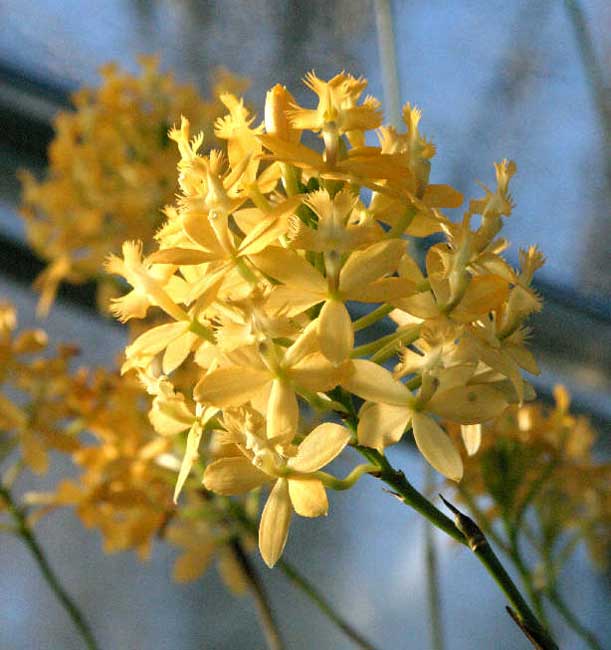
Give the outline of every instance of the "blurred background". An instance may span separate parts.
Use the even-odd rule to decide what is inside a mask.
[[[535,283],[546,304],[534,320],[532,344],[543,372],[534,382],[540,397],[549,398],[554,383],[564,383],[573,395],[574,411],[588,414],[601,435],[599,453],[608,455],[611,414],[611,234],[609,215],[611,178],[609,77],[611,6],[603,0],[576,3],[554,0],[391,2],[352,0],[294,2],[263,0],[210,2],[194,0],[0,0],[0,296],[17,304],[21,327],[34,326],[36,297],[29,287],[43,265],[28,249],[17,209],[21,198],[16,169],[44,170],[54,114],[69,107],[69,94],[81,86],[99,84],[98,68],[111,60],[136,73],[138,54],[159,53],[162,67],[207,94],[211,69],[221,65],[252,80],[247,99],[261,119],[265,91],[277,82],[285,84],[302,104],[313,102],[300,80],[309,69],[326,79],[342,69],[369,78],[369,91],[388,105],[376,25],[386,5],[392,19],[394,42],[383,36],[385,51],[396,54],[400,101],[416,103],[423,110],[422,131],[438,146],[430,181],[451,183],[469,198],[480,194],[475,180],[494,186],[493,162],[508,157],[519,163],[511,188],[517,206],[504,232],[511,243],[508,259],[516,264],[518,248],[538,243],[548,259]],[[103,648],[128,650],[265,648],[251,600],[230,597],[213,570],[195,585],[179,586],[170,582],[172,551],[159,544],[150,563],[142,564],[132,555],[103,556],[97,534],[86,531],[71,513],[57,513],[40,524],[39,532],[54,567],[83,607]],[[423,568],[423,521],[387,496],[371,480],[364,480],[348,494],[334,494],[328,519],[296,522],[287,547],[288,557],[318,584],[341,611],[385,648],[429,648]],[[441,538],[437,538],[447,650],[483,648],[492,637],[500,650],[528,647],[505,611],[502,597],[470,555]],[[81,648],[81,643],[19,541],[3,535],[0,553],[0,647],[8,650]],[[93,288],[88,285],[63,289],[44,326],[52,340],[78,342],[83,364],[111,366],[124,343],[122,328],[95,313]],[[260,566],[289,649],[353,647],[281,575]],[[594,574],[580,551],[563,577],[578,614],[605,640],[611,637],[605,610],[609,597],[608,576]],[[421,465],[410,450],[399,450],[395,460],[419,486]],[[561,647],[580,648],[580,642],[559,623]],[[54,473],[29,488],[53,482],[66,468],[56,463]]]

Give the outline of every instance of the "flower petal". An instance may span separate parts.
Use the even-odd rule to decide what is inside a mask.
[[[275,379],[272,383],[271,389],[267,405],[267,434],[269,438],[290,434],[296,432],[299,416],[299,412],[297,400],[295,392],[287,381]]]
[[[240,406],[248,401],[272,379],[268,371],[244,367],[233,366],[224,368],[219,368],[203,376],[196,385],[194,391],[194,397],[197,402],[212,404],[219,407]]]
[[[417,412],[412,415],[412,425],[415,441],[420,451],[429,463],[438,471],[448,478],[458,482],[463,476],[463,465],[460,455],[444,430],[430,417],[422,413]]]
[[[340,291],[348,295],[354,295],[358,298],[358,292],[367,285],[383,276],[394,272],[398,268],[399,262],[405,250],[405,241],[398,239],[391,239],[376,243],[363,250],[352,253],[342,268],[340,275]]]
[[[357,359],[352,362],[352,368],[342,385],[348,391],[368,401],[404,406],[410,403],[412,396],[409,390],[400,382],[394,379],[391,373],[381,366],[368,360]]]
[[[288,286],[294,291],[298,293],[302,291],[312,294],[319,294],[323,300],[327,290],[327,283],[319,272],[296,252],[276,247],[270,247],[261,253],[250,257],[256,267],[268,275]]]
[[[270,480],[269,476],[253,465],[247,458],[240,456],[222,458],[211,463],[205,468],[203,483],[206,489],[225,496],[230,496],[242,494],[262,485]]]
[[[437,391],[427,405],[427,409],[443,418],[463,424],[476,424],[498,416],[504,411],[508,404],[501,392],[489,385],[473,385],[461,386],[442,391]]]
[[[328,511],[328,501],[325,489],[321,481],[317,479],[288,479],[289,493],[292,505],[297,514],[304,517],[315,517],[327,515]]]
[[[322,392],[329,390],[337,386],[345,375],[348,364],[344,366],[338,367],[333,366],[329,360],[321,352],[316,352],[307,356],[296,365],[288,370],[288,374],[294,383],[298,390],[301,388],[311,391]]]
[[[196,421],[193,424],[187,436],[186,447],[177,480],[173,497],[175,503],[177,503],[178,497],[186,480],[190,473],[193,465],[198,460],[198,450],[203,431],[203,428],[200,423]]]
[[[469,456],[474,455],[479,449],[481,442],[482,429],[481,424],[469,424],[465,425],[461,425],[461,435],[467,452]]]
[[[198,338],[197,334],[188,331],[167,345],[163,356],[162,365],[162,369],[164,374],[168,375],[184,362]]]
[[[288,466],[292,469],[306,473],[315,472],[329,463],[338,456],[348,443],[351,437],[349,430],[339,424],[327,422],[320,425],[313,430],[300,444],[296,455],[288,460]]]
[[[397,443],[401,438],[411,418],[412,412],[407,406],[399,406],[366,402],[360,410],[357,433],[359,444],[376,449],[382,453],[387,446]]]
[[[292,511],[288,488],[288,480],[279,478],[271,491],[262,514],[259,529],[259,547],[262,558],[269,567],[273,567],[282,554],[287,540]]]
[[[354,333],[351,318],[345,305],[342,301],[334,300],[327,300],[322,308],[318,322],[318,333],[321,351],[336,366],[340,364],[348,357],[354,346]]]

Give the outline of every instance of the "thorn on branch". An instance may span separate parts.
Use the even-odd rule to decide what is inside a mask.
[[[454,521],[457,528],[463,533],[470,548],[474,553],[488,545],[488,542],[484,534],[477,524],[469,517],[457,509],[453,504],[448,501],[440,494],[439,496],[445,505],[454,515]]]
[[[506,606],[506,610],[507,612],[526,637],[527,637],[532,644],[535,650],[545,650],[545,647],[539,643],[535,637],[535,634],[524,621],[522,621],[516,612],[510,607]]]

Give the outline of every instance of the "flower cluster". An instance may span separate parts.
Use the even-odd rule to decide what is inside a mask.
[[[100,282],[101,303],[106,304],[113,285],[99,273],[102,262],[109,251],[117,251],[125,238],[151,238],[162,218],[161,210],[172,198],[176,190],[175,171],[177,155],[166,139],[167,128],[183,113],[191,115],[197,126],[212,135],[212,124],[223,108],[216,97],[222,92],[244,92],[247,83],[221,69],[216,73],[212,88],[215,99],[203,100],[192,86],[178,84],[171,74],[160,73],[156,57],[141,57],[142,72],[137,76],[126,74],[110,63],[101,69],[103,84],[97,89],[82,88],[72,96],[75,112],[61,112],[55,119],[55,137],[49,148],[49,170],[45,178],[39,181],[29,172],[21,172],[20,177],[23,184],[23,213],[29,245],[49,264],[35,283],[41,292],[40,311],[46,313],[53,301],[59,283],[64,280],[75,283],[93,280]]]
[[[74,451],[78,446],[76,438],[65,423],[70,411],[69,399],[71,391],[70,361],[78,351],[73,345],[62,345],[54,355],[47,350],[48,343],[46,333],[40,329],[32,329],[18,332],[16,311],[12,305],[4,302],[0,304],[0,460],[14,452],[23,464],[36,474],[44,474],[49,468],[49,450],[68,452]]]
[[[148,415],[148,400],[141,383],[132,377],[105,370],[71,369],[71,362],[79,351],[73,346],[60,345],[56,354],[49,353],[46,333],[39,329],[18,331],[16,310],[7,302],[0,305],[0,461],[8,467],[2,478],[13,482],[25,468],[39,475],[46,473],[51,463],[50,451],[69,455],[79,470],[77,477],[63,479],[49,491],[36,490],[23,495],[34,522],[57,507],[72,507],[86,527],[98,529],[102,536],[106,553],[134,549],[143,560],[149,556],[153,539],[162,537],[183,550],[175,565],[174,575],[178,582],[198,578],[214,557],[218,557],[221,574],[230,588],[238,594],[245,589],[245,576],[233,547],[237,540],[243,547],[248,545],[243,525],[226,510],[221,499],[194,485],[178,508],[172,501],[172,489],[179,467],[175,454],[181,452],[178,438],[159,436],[152,427]],[[253,500],[242,503],[243,512],[248,517],[257,504]]]
[[[499,418],[485,427],[480,452],[465,460],[465,477],[460,486],[459,495],[481,502],[486,520],[493,523],[499,520],[516,532],[527,526],[529,542],[541,555],[542,580],[551,584],[578,542],[584,541],[594,562],[603,569],[608,563],[611,535],[611,464],[597,461],[591,452],[597,437],[586,418],[574,416],[569,412],[570,400],[565,388],[558,386],[555,390],[555,408],[547,408],[539,403],[510,408]]]
[[[408,103],[403,110],[405,133],[383,125],[379,101],[364,94],[367,81],[342,73],[325,82],[310,72],[304,80],[318,100],[313,108],[300,107],[284,87],[277,85],[267,93],[264,122],[260,125],[238,97],[228,93],[220,96],[228,114],[216,121],[215,135],[227,147],[202,154],[203,134],[192,136],[186,117],[168,135],[179,146],[179,197],[156,236],[159,249],[145,257],[140,241],[125,241],[122,256],[110,255],[106,270],[127,279],[133,290],[112,302],[112,311],[122,321],[163,313],[166,322],[148,328],[127,347],[123,372],[136,371],[153,397],[151,420],[160,436],[186,436],[186,445],[175,494],[195,480],[193,470],[204,463],[204,488],[222,495],[238,495],[270,486],[259,529],[259,550],[270,567],[282,555],[293,511],[307,518],[327,514],[327,488],[347,488],[372,466],[361,465],[342,481],[321,470],[350,445],[383,450],[400,441],[410,427],[422,455],[441,473],[457,482],[463,475],[462,457],[437,417],[462,425],[465,444],[472,454],[479,445],[479,425],[532,395],[520,371],[537,372],[536,362],[525,347],[525,319],[541,305],[530,283],[543,258],[535,247],[521,253],[521,268],[516,271],[500,255],[508,244],[498,235],[513,206],[508,186],[516,167],[512,161],[495,164],[496,186],[470,202],[460,221],[452,221],[440,210],[460,207],[463,196],[451,186],[429,182],[434,146],[420,134],[420,111]],[[429,247],[421,266],[411,244],[434,234],[444,240]],[[318,411],[323,421],[311,431],[300,416],[300,404]],[[192,381],[180,387],[174,382],[175,371],[187,369]],[[307,131],[321,139],[320,150],[301,142]],[[378,143],[370,146],[367,135],[375,129]],[[382,336],[375,323],[391,325]],[[383,365],[396,356],[393,372]],[[363,402],[357,415],[354,397]],[[200,445],[216,455],[200,454]]]

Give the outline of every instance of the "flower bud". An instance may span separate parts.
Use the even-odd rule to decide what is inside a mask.
[[[285,141],[298,142],[300,139],[301,131],[290,126],[286,112],[291,106],[295,104],[295,100],[291,93],[281,84],[276,84],[272,89],[267,92],[265,107],[265,127],[268,134],[273,135]]]

